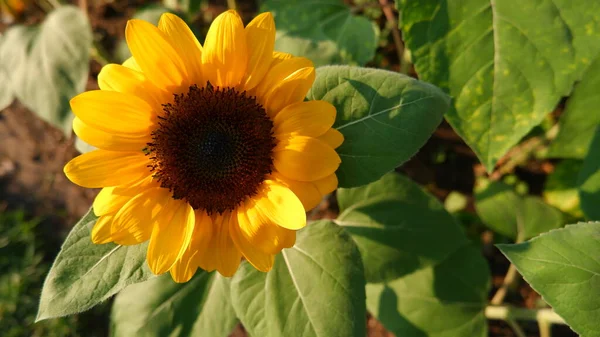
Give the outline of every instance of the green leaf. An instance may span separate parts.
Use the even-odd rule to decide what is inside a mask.
[[[17,98],[26,106],[43,119],[64,130],[66,134],[70,134],[72,117],[69,104],[71,98],[84,90],[88,79],[89,63],[89,52],[92,42],[92,32],[87,18],[78,8],[71,6],[63,6],[50,13],[41,25],[33,27],[14,26],[6,32],[5,40],[0,51],[0,57],[8,74],[13,89]]]
[[[4,40],[4,36],[0,34],[0,110],[2,110],[9,106],[12,102],[14,98],[14,94],[8,73],[5,69],[5,63],[2,57],[2,52]]]
[[[277,30],[277,35],[275,45],[275,50],[291,53],[297,56],[303,56],[310,59],[318,66],[333,64],[342,64],[363,65],[373,59],[378,42],[379,30],[375,24],[364,17],[353,15],[351,9],[341,0],[313,0],[309,2],[298,0],[264,0],[260,11],[270,11],[274,13]]]
[[[566,159],[559,162],[555,167],[553,172],[548,175],[544,188],[543,195],[544,201],[550,205],[576,218],[583,218],[583,213],[580,207],[580,201],[578,189],[578,177],[583,164],[581,160]]]
[[[516,240],[520,231],[524,240],[542,233],[553,229],[562,227],[564,220],[562,213],[557,209],[544,203],[540,198],[529,196],[521,197],[509,186],[501,182],[489,182],[486,186],[478,188],[475,195],[475,204],[478,214],[483,222],[490,228],[496,232],[509,237]]]
[[[224,278],[217,274],[200,271],[188,282],[180,284],[174,282],[168,273],[156,278],[140,283],[129,286],[123,290],[116,296],[111,315],[111,337],[142,335],[148,337],[155,336],[181,337],[188,336],[227,336],[235,327],[237,320],[230,301],[229,279]]]
[[[446,0],[404,0],[396,2],[402,14],[401,27],[407,47],[411,50],[416,69],[421,79],[442,87],[454,98],[454,105],[445,118],[475,152],[488,171],[492,170],[498,160],[549,113],[553,110],[561,98],[568,95],[575,81],[579,80],[600,51],[600,1],[544,0],[535,1],[507,0],[498,1],[482,0],[450,1]]]
[[[517,268],[524,278],[543,298],[571,327],[577,333],[586,337],[600,336],[600,326],[597,319],[600,314],[600,263],[597,258],[600,254],[600,222],[580,223],[546,233],[527,242],[512,245],[506,244],[497,246]]]
[[[396,173],[389,173],[380,180],[365,186],[351,189],[339,189],[337,195],[341,215],[334,221],[345,228],[352,236],[361,251],[367,282],[378,282],[389,281],[427,267],[439,264],[455,251],[468,243],[463,231],[453,218],[435,198],[424,191],[409,179]]]
[[[298,232],[296,245],[277,255],[273,269],[267,273],[261,273],[245,262],[233,278],[231,283],[232,299],[234,310],[251,336],[272,337],[294,336],[303,337],[317,336],[322,337],[364,337],[366,333],[365,285],[364,274],[358,250],[349,235],[340,227],[329,221],[317,221]]]
[[[37,318],[37,321],[49,318],[63,316],[80,312],[88,309],[112,296],[128,285],[144,281],[154,276],[145,264],[147,244],[143,244],[131,246],[119,246],[111,243],[100,245],[93,244],[90,237],[91,230],[97,219],[91,209],[74,227],[66,239],[48,274],[43,286]]]
[[[334,126],[345,136],[345,141],[337,150],[342,162],[337,172],[340,187],[355,187],[374,181],[409,159],[422,147],[441,121],[443,114],[448,109],[449,99],[438,88],[404,75],[383,70],[340,66],[330,66],[317,69],[317,77],[307,97],[313,100],[324,100],[333,104],[338,111]]]
[[[600,124],[600,111],[597,106],[600,106],[600,94],[597,93],[600,86],[600,57],[599,55],[588,69],[580,83],[577,84],[571,96],[567,102],[566,107],[559,121],[559,132],[549,148],[548,157],[557,157],[583,159],[587,152],[595,131],[596,126]]]
[[[459,336],[480,337],[487,336],[487,322],[484,314],[489,286],[489,271],[486,262],[477,250],[466,244],[450,255],[440,264],[424,268],[393,281],[367,285],[367,308],[386,328],[397,336],[432,337],[455,337]]]
[[[583,163],[583,167],[579,175],[578,181],[579,187],[579,194],[581,201],[581,207],[584,213],[589,219],[600,220],[600,126],[598,126],[595,132],[595,136],[592,142],[587,156]]]

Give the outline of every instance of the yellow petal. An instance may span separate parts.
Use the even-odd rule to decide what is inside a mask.
[[[276,181],[270,180],[266,180],[263,184],[263,188],[257,196],[253,197],[254,207],[248,209],[248,216],[253,226],[257,226],[260,222],[254,222],[254,211],[259,219],[268,219],[272,223],[287,229],[296,230],[303,228],[306,224],[306,215],[305,210],[301,202],[295,194],[287,187]]]
[[[155,111],[163,110],[161,105],[169,99],[169,95],[164,91],[159,89],[155,86],[140,72],[118,64],[108,64],[102,68],[98,76],[98,84],[100,89],[120,92],[133,95],[142,99],[152,105]]]
[[[161,15],[158,25],[159,30],[161,30],[170,41],[184,63],[188,74],[188,86],[195,84],[201,86],[205,86],[205,81],[202,76],[202,70],[201,53],[202,47],[186,23],[176,15],[169,13],[165,13]]]
[[[212,220],[204,211],[195,211],[195,222],[194,231],[190,243],[184,252],[182,256],[178,259],[170,270],[173,279],[177,282],[186,282],[192,278],[199,266],[208,271],[213,271],[216,267],[213,259],[207,259],[204,257],[208,256],[210,244],[212,237]]]
[[[278,62],[272,63],[271,67],[261,82],[256,88],[256,95],[259,100],[264,103],[268,94],[279,84],[285,79],[302,68],[313,67],[313,63],[309,59],[301,57],[294,57]]]
[[[117,237],[116,241],[121,244],[135,244],[147,241],[150,237],[153,230],[153,226],[160,217],[160,213],[164,210],[165,203],[169,200],[170,194],[167,189],[155,187],[145,190],[131,198],[117,211],[112,222],[111,231],[115,237]]]
[[[291,104],[281,110],[273,119],[276,134],[289,133],[295,133],[306,136],[317,137],[326,133],[331,127],[335,121],[336,111],[334,106],[327,102],[323,101],[308,101]]]
[[[216,248],[214,252],[211,252],[215,258],[217,264],[216,268],[219,273],[224,276],[229,277],[233,276],[241,261],[241,254],[233,242],[229,230],[229,220],[232,214],[228,212],[221,215],[217,215],[214,221],[214,226],[215,232],[213,238]]]
[[[73,159],[65,165],[64,172],[70,181],[78,185],[90,188],[95,188],[115,186],[133,183],[138,181],[145,177],[149,176],[150,172],[148,168],[149,162],[148,158],[141,152],[116,152],[101,150],[95,150],[90,152],[83,154]]]
[[[153,224],[153,228],[147,253],[147,262],[149,267],[152,272],[158,275],[168,271],[184,253],[190,243],[195,224],[195,215],[191,206],[184,201],[169,198],[156,218]]]
[[[103,188],[96,197],[93,203],[93,207],[94,213],[98,216],[115,213],[126,203],[134,197],[151,187],[158,187],[157,183],[153,180],[152,176],[149,176],[138,183],[127,185],[108,187]]]
[[[276,180],[280,181],[291,190],[292,190],[303,204],[305,211],[309,211],[318,205],[321,201],[323,196],[313,182],[303,182],[294,180],[286,177],[277,172],[272,173],[272,175]]]
[[[271,68],[280,63],[283,61],[293,58],[293,55],[289,53],[274,51],[272,55],[273,58],[270,66]]]
[[[219,15],[213,22],[210,27],[205,39],[204,48],[202,53],[203,73],[205,77],[212,85],[222,87],[235,87],[240,83],[247,69],[248,57],[246,35],[241,19],[235,11],[229,10]]]
[[[242,82],[244,90],[250,90],[256,86],[263,78],[269,69],[272,61],[276,30],[274,21],[270,11],[259,15],[248,24],[245,29],[246,33],[249,57],[245,78]]]
[[[196,223],[200,224],[196,228],[196,234],[201,240],[198,241],[198,249],[200,253],[198,256],[198,263],[199,267],[207,271],[212,271],[218,268],[218,260],[217,256],[218,252],[218,246],[216,238],[217,229],[213,219],[204,212],[200,211],[196,211]]]
[[[246,202],[237,209],[236,219],[236,224],[238,228],[239,239],[255,247],[256,249],[268,254],[277,254],[284,248],[291,247],[295,241],[295,231],[281,227],[256,207],[256,201],[251,199],[262,198],[266,198],[264,191]],[[244,250],[236,243],[243,254]]]
[[[179,91],[187,76],[185,66],[182,60],[171,43],[167,39],[165,35],[155,26],[143,20],[134,19],[128,21],[125,34],[128,46],[135,60],[144,74],[158,87],[169,92],[174,92]]]
[[[123,62],[122,65],[133,70],[140,72],[142,72],[141,68],[139,66],[134,57],[132,56]]]
[[[145,101],[133,95],[112,91],[98,90],[81,93],[70,101],[71,107],[75,115],[79,118],[86,124],[99,130],[118,135],[128,137],[143,137],[150,134],[150,130],[154,123],[155,115],[154,111],[151,105]]]
[[[280,173],[289,178],[300,181],[312,181],[324,178],[334,173],[338,168],[341,161],[338,154],[329,146],[321,141],[311,137],[290,135],[287,139],[282,135],[278,135],[279,142],[274,150],[274,166]]]
[[[321,195],[325,195],[330,193],[334,191],[338,186],[338,179],[335,173],[330,175],[322,179],[318,180],[312,182],[316,187],[319,191]]]
[[[114,241],[111,234],[111,224],[113,219],[113,215],[105,215],[100,217],[94,225],[92,229],[91,236],[92,242],[96,244],[103,244]]]
[[[315,79],[315,69],[312,67],[307,67],[299,70],[287,77],[270,91],[266,98],[264,106],[269,116],[273,117],[281,110],[290,104],[303,101],[312,85]]]
[[[344,137],[342,133],[337,130],[338,129],[331,128],[324,134],[316,138],[326,143],[331,147],[334,149],[338,148],[344,141]]]
[[[152,140],[150,134],[139,137],[129,137],[116,135],[112,133],[106,132],[90,126],[86,124],[79,118],[75,117],[73,121],[73,131],[86,143],[101,149],[113,151],[140,151],[148,145],[146,144]]]
[[[266,253],[251,242],[241,233],[241,226],[244,226],[250,222],[244,212],[238,212],[237,216],[231,216],[229,226],[230,233],[233,241],[242,254],[248,261],[252,265],[259,271],[267,272],[272,268],[274,260],[274,255],[272,254]],[[244,225],[238,224],[238,219],[243,221]]]

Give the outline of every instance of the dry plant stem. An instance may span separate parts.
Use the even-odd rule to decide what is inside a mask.
[[[379,0],[382,10],[388,22],[392,27],[392,31],[391,31],[394,42],[396,47],[396,51],[398,56],[398,61],[401,66],[404,60],[403,56],[404,54],[404,46],[400,34],[399,28],[391,6],[387,0]]]
[[[498,168],[490,175],[490,179],[495,181],[501,179],[506,174],[513,172],[516,167],[526,163],[534,153],[545,147],[556,137],[559,128],[557,123],[546,132],[543,136],[530,138],[515,147],[505,156],[505,160],[499,164]]]
[[[508,289],[518,276],[519,275],[517,271],[515,265],[511,264],[504,279],[502,286],[497,290],[490,302],[491,305],[498,305],[502,304],[505,297],[507,293]]]
[[[566,325],[566,322],[550,308],[536,309],[519,308],[508,306],[488,306],[485,310],[485,315],[487,319],[496,320],[506,320],[510,319],[516,321],[544,321],[547,325],[554,324],[559,324]]]
[[[227,0],[227,3],[228,9],[235,10],[237,10],[236,1],[234,0]]]
[[[509,268],[506,274],[502,285],[496,292],[490,302],[491,305],[497,306],[502,304],[509,288],[516,280],[520,276],[514,264],[510,264]],[[515,242],[516,244],[520,243],[524,241],[523,229],[523,225],[521,219],[517,219],[518,229],[517,227],[518,234]]]
[[[538,319],[538,324],[540,335],[540,337],[550,337],[552,336],[551,329],[551,323],[544,319]]]

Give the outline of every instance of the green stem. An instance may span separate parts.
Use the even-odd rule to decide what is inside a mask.
[[[514,332],[517,337],[527,337],[525,333],[520,326],[515,320],[511,319],[507,319],[506,321],[508,325],[512,328]]]

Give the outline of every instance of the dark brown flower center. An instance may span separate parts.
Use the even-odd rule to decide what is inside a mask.
[[[167,188],[173,193],[173,198],[186,200],[194,209],[204,209],[210,214],[232,210],[248,197],[255,195],[259,186],[272,169],[272,152],[275,145],[275,139],[273,135],[273,123],[256,99],[232,88],[214,88],[209,83],[207,87],[199,88],[195,85],[189,88],[188,94],[175,95],[174,103],[163,105],[164,113],[159,119],[159,126],[152,134],[152,142],[148,144],[148,154],[153,162],[151,168],[162,187]]]

